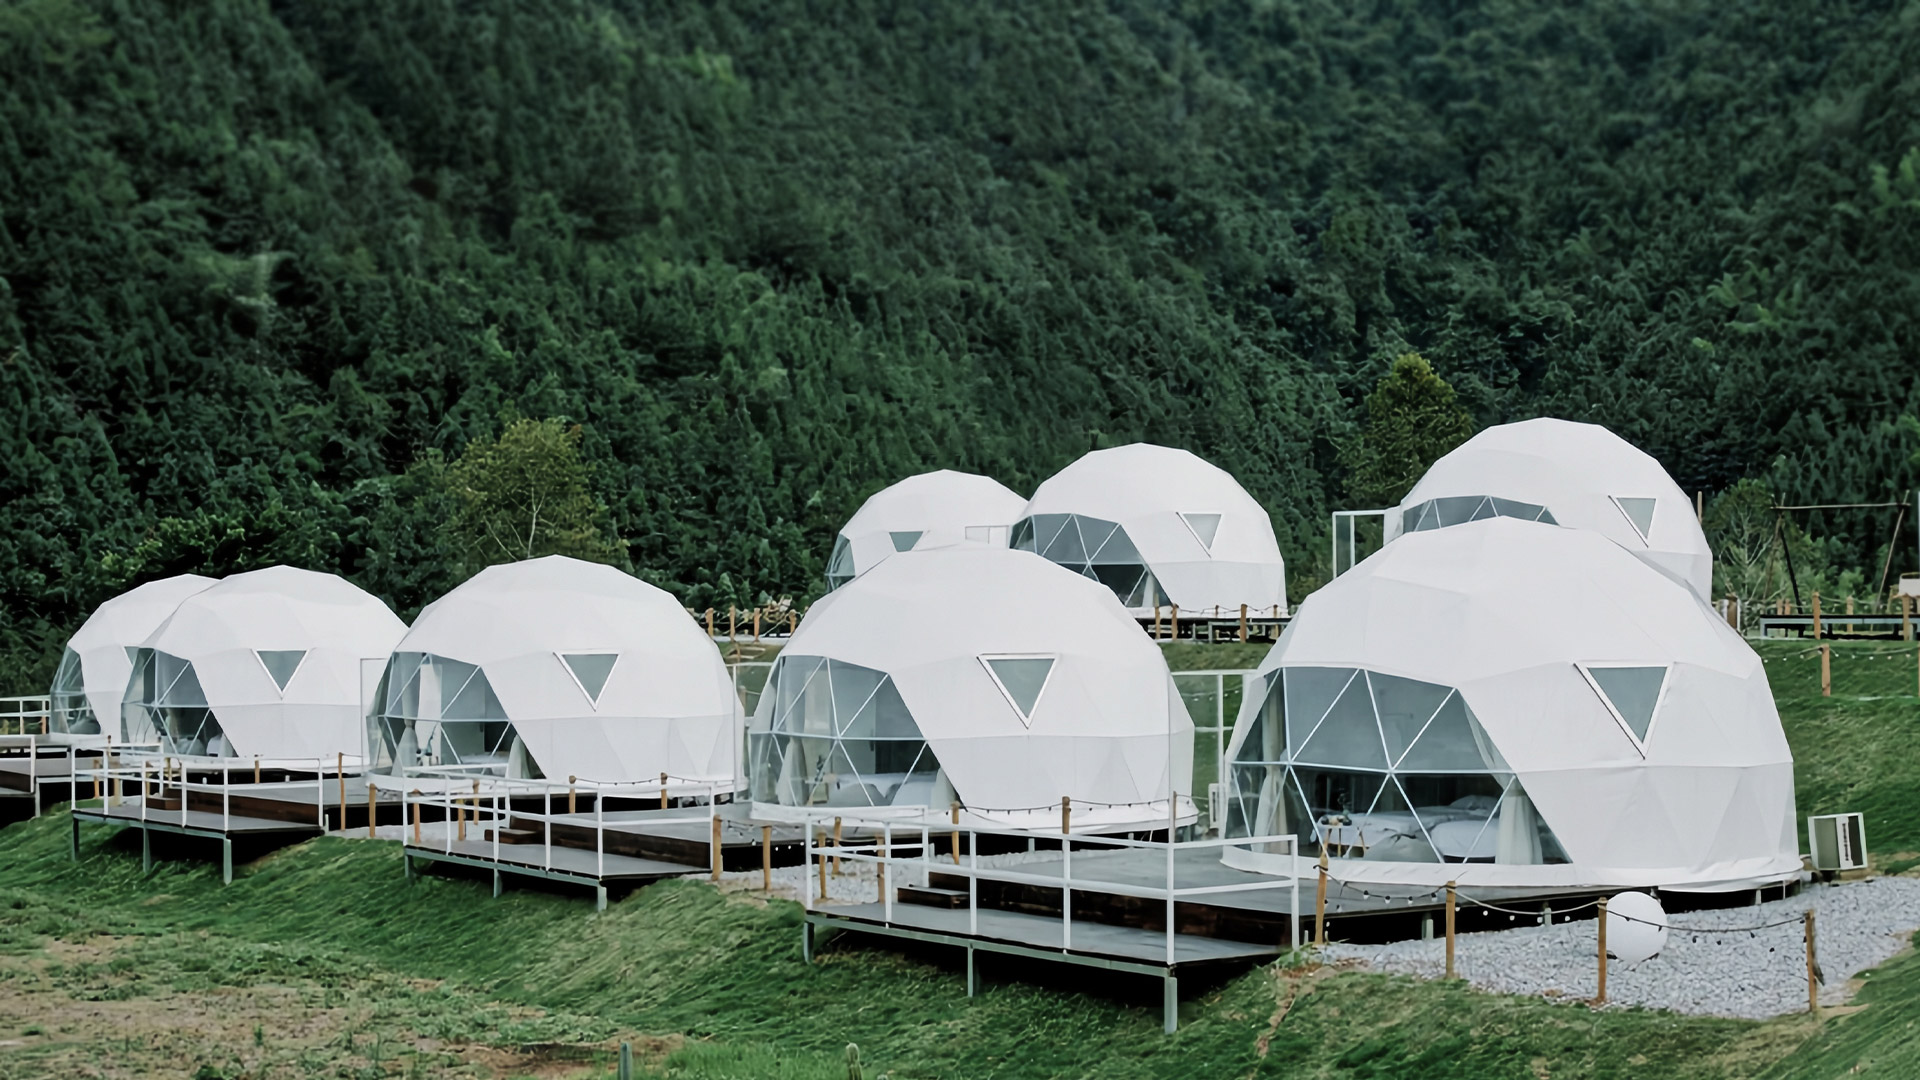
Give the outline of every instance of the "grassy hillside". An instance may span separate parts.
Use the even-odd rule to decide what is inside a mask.
[[[20,1],[0,10],[0,685],[40,684],[83,613],[129,583],[184,570],[224,573],[279,561],[344,572],[409,614],[460,576],[433,539],[444,510],[407,471],[498,430],[504,412],[579,422],[599,501],[637,569],[700,607],[816,592],[833,531],[867,493],[910,472],[946,465],[991,473],[1022,492],[1088,448],[1142,438],[1192,448],[1231,470],[1271,511],[1301,591],[1323,573],[1324,515],[1347,491],[1339,452],[1362,420],[1361,398],[1396,352],[1421,349],[1483,424],[1544,413],[1605,422],[1661,458],[1687,490],[1716,490],[1751,474],[1796,503],[1879,498],[1915,485],[1916,329],[1920,209],[1916,9],[1886,0],[1621,0],[1525,8],[1493,2],[1274,0],[655,4],[644,0]],[[1885,522],[1812,522],[1845,538],[1845,567],[1870,564]]]
[[[261,861],[225,889],[207,862],[163,860],[152,879],[140,877],[137,849],[88,829],[80,863],[68,861],[62,815],[1,829],[0,833],[0,1025],[5,1062],[63,1075],[89,1066],[114,1077],[199,1069],[202,1077],[314,1075],[604,1075],[618,1039],[634,1041],[648,1070],[682,1078],[843,1078],[845,1042],[860,1044],[869,1076],[920,1077],[1276,1077],[1504,1080],[1673,1077],[1826,1080],[1866,1062],[1880,1076],[1920,1070],[1920,961],[1907,955],[1872,974],[1852,1015],[1747,1023],[1519,1000],[1398,978],[1279,966],[1250,973],[1185,1003],[1180,1034],[1159,1035],[1156,987],[1040,969],[1015,972],[989,963],[986,992],[969,1002],[950,955],[898,953],[843,940],[811,968],[800,963],[798,908],[689,881],[652,886],[597,916],[582,898],[516,890],[495,902],[481,883],[433,878],[406,885],[392,847],[330,838]],[[1802,645],[1762,646],[1798,761],[1801,810],[1868,809],[1870,838],[1880,855],[1920,849],[1920,827],[1897,793],[1916,790],[1912,754],[1893,752],[1920,718],[1913,653],[1881,644],[1836,645],[1836,696],[1823,699]]]

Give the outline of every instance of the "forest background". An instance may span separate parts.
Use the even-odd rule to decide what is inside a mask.
[[[0,686],[35,688],[90,607],[135,582],[187,570],[216,575],[282,562],[344,574],[409,616],[486,559],[451,526],[473,511],[449,486],[522,417],[532,441],[577,458],[586,524],[569,539],[706,608],[818,593],[833,532],[867,494],[908,474],[941,466],[988,473],[1022,493],[1088,449],[1138,440],[1187,447],[1230,470],[1273,513],[1296,599],[1326,576],[1327,511],[1374,504],[1357,476],[1373,387],[1402,353],[1423,354],[1477,426],[1545,414],[1602,423],[1657,456],[1688,492],[1706,492],[1722,555],[1772,528],[1771,502],[1889,501],[1920,484],[1920,4],[1834,0],[1603,0],[1573,5],[1464,0],[1111,0],[1105,3],[546,0],[0,0]],[[1892,536],[1887,513],[1800,518],[1800,588],[1874,589]]]

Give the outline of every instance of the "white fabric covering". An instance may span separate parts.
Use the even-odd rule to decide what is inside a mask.
[[[1760,659],[1708,606],[1597,533],[1501,518],[1403,536],[1309,598],[1259,670],[1348,667],[1455,688],[1494,746],[1471,756],[1505,762],[1529,799],[1506,802],[1478,857],[1493,856],[1491,863],[1402,863],[1344,860],[1341,875],[1359,880],[1641,887],[1737,888],[1799,874],[1792,759]],[[1667,668],[1644,748],[1615,714],[1582,667]],[[1526,821],[1537,816],[1564,849],[1567,863],[1531,865],[1540,833]],[[1237,723],[1228,758],[1239,760],[1263,698],[1249,692]]]
[[[1148,444],[1133,444],[1089,453],[1039,485],[1022,516],[1072,514],[1119,524],[1172,604],[1186,612],[1237,616],[1243,603],[1256,613],[1286,612],[1285,566],[1268,513],[1230,474],[1187,451]],[[1151,597],[1131,609],[1137,614],[1151,613]]]
[[[122,700],[132,669],[131,649],[139,646],[187,598],[213,585],[217,579],[189,574],[147,582],[100,605],[66,644],[80,670],[85,702],[90,706],[100,733],[119,737],[118,724]],[[52,692],[59,698],[63,689],[57,685]],[[60,712],[61,702],[55,701],[56,712]]]
[[[1552,521],[1564,527],[1594,531],[1609,538],[1674,579],[1685,582],[1699,596],[1711,600],[1713,557],[1691,502],[1658,461],[1600,425],[1542,418],[1487,428],[1435,462],[1386,521],[1388,541],[1415,528],[1412,512],[1435,499],[1487,496],[1548,509]],[[1635,513],[1648,528],[1644,536],[1634,520]]]
[[[396,656],[422,653],[479,667],[524,746],[522,753],[549,779],[576,776],[596,783],[656,781],[662,771],[679,780],[732,784],[735,757],[728,733],[738,729],[739,704],[729,672],[716,646],[673,595],[613,567],[555,555],[543,558],[489,567],[425,608],[394,651]],[[612,662],[576,659],[579,674],[563,658],[616,655]],[[588,693],[593,682],[599,682],[597,700]]]
[[[909,551],[969,542],[1005,544],[1007,529],[1021,514],[1026,500],[991,478],[952,470],[940,470],[908,477],[871,495],[839,531],[834,554],[838,557],[844,548],[850,566],[830,566],[829,575],[861,574],[898,552],[901,542]],[[836,577],[834,585],[845,583]]]

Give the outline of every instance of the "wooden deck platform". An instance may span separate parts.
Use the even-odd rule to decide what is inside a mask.
[[[1821,614],[1821,639],[1850,640],[1874,639],[1881,640],[1911,640],[1911,634],[1920,631],[1915,628],[1920,619],[1904,620],[1901,614],[1849,615],[1843,612]],[[1791,636],[1803,638],[1812,637],[1813,619],[1811,614],[1787,614],[1749,613],[1744,621],[1751,627],[1757,627],[1760,637]]]
[[[300,823],[287,820],[182,807],[179,802],[146,804],[137,796],[116,801],[113,806],[83,803],[74,806],[71,812],[71,852],[78,859],[80,826],[84,823],[139,829],[142,835],[143,872],[151,872],[153,860],[150,834],[157,832],[216,840],[221,845],[224,882],[231,883],[233,874],[233,844],[238,839],[264,840],[289,843],[321,834],[321,828],[313,822]]]
[[[404,847],[406,872],[410,881],[414,873],[414,860],[446,863],[491,871],[495,898],[502,893],[503,875],[509,874],[582,885],[594,889],[597,910],[605,910],[610,887],[636,888],[660,879],[701,872],[701,866],[560,846],[501,844],[497,846],[487,840],[453,839],[439,845],[406,843]]]

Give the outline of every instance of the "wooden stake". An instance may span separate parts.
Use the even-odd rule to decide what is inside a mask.
[[[466,799],[456,798],[454,804],[457,834],[456,839],[463,842],[466,840]]]
[[[668,774],[663,771],[660,775],[661,790],[660,797],[660,807],[663,811],[668,809]]]
[[[1696,491],[1696,511],[1697,521],[1704,523],[1704,491]]]
[[[789,610],[788,617],[788,623],[789,625],[788,636],[790,639],[797,630],[797,624],[798,620],[797,613]]]
[[[1831,660],[1830,645],[1824,643],[1820,646],[1821,666],[1821,683],[1823,696],[1831,696]]]
[[[1902,640],[1913,641],[1912,620],[1912,607],[1913,597],[1902,593],[1901,597],[1902,607]]]
[[[720,879],[722,871],[722,821],[716,814],[712,819],[711,831],[712,835],[712,857],[711,878],[716,884]]]
[[[569,775],[568,781],[569,785],[568,798],[568,813],[571,815],[576,813],[576,791],[575,786],[577,782],[577,776],[573,775]]]
[[[1738,629],[1738,599],[1731,592],[1726,595],[1726,605],[1725,614],[1728,627]]]
[[[1596,1003],[1603,1006],[1606,1002],[1608,965],[1606,937],[1607,931],[1607,899],[1603,897],[1598,903],[1598,981]]]
[[[753,614],[753,640],[757,645],[760,641],[760,634],[761,612],[757,607]]]
[[[1070,835],[1071,813],[1071,801],[1069,796],[1063,796],[1061,802],[1061,819],[1063,836]]]
[[[1178,623],[1179,609],[1177,604],[1170,605],[1169,626],[1169,640],[1178,641]]]
[[[416,800],[413,804],[413,839],[415,846],[419,846],[421,842],[421,806],[417,800],[421,793],[417,788],[412,794]]]
[[[1822,611],[1821,597],[1819,592],[1815,591],[1812,595],[1812,635],[1818,641],[1822,636],[1822,621],[1821,617]]]
[[[706,610],[705,617],[706,629],[710,639],[714,636],[714,609],[710,607]]]
[[[1328,878],[1328,858],[1323,844],[1318,863],[1318,880],[1316,896],[1314,941],[1319,945],[1325,945],[1325,909]]]
[[[376,789],[374,783],[368,782],[368,839],[375,839],[375,832],[376,814],[375,810],[376,796]]]
[[[1819,1009],[1815,951],[1815,911],[1810,907],[1805,914],[1804,931],[1809,1009],[1810,1014],[1818,1015]]]
[[[1156,598],[1154,606],[1153,639],[1157,641],[1161,639],[1160,626],[1161,628],[1161,606]]]
[[[730,642],[735,638],[737,627],[737,611],[731,604],[729,610],[729,636]]]
[[[261,766],[259,757],[256,755],[254,762],[253,776],[255,785],[261,784]]]
[[[960,812],[960,804],[956,800],[950,804],[951,819],[954,827],[951,836],[951,847],[952,861],[956,866],[960,864],[960,832],[958,828]]]
[[[771,891],[771,826],[762,826],[762,834],[763,891]]]
[[[837,877],[842,874],[841,858],[839,852],[842,841],[842,820],[839,816],[834,819],[833,844],[834,849],[833,864],[833,874]]]
[[[1244,603],[1240,605],[1240,615],[1239,640],[1244,643],[1248,640],[1248,605]]]
[[[1455,978],[1456,912],[1456,881],[1449,881],[1446,885],[1445,908],[1445,978],[1450,980]]]

